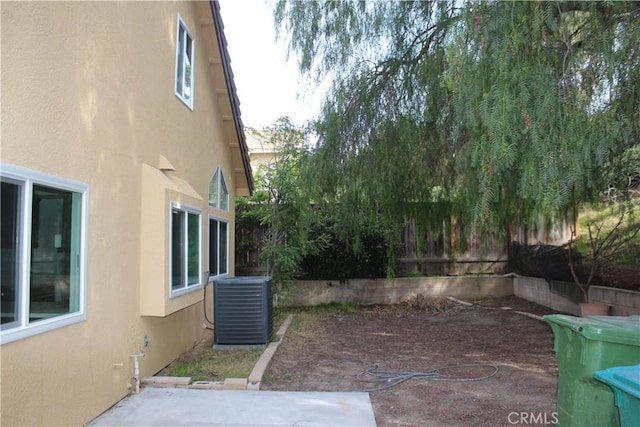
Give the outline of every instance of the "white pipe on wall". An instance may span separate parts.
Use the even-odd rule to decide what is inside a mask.
[[[144,356],[145,355],[144,351],[139,351],[138,353],[132,354],[131,353],[130,357],[134,358],[134,378],[136,383],[135,386],[135,393],[138,394],[140,389],[140,379],[139,358]]]

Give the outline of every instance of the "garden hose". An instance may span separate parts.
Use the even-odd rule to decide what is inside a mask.
[[[385,385],[369,389],[358,391],[369,392],[382,391],[396,386],[410,379],[420,379],[432,381],[464,382],[479,381],[488,379],[496,375],[499,369],[495,365],[475,364],[465,364],[461,365],[456,365],[437,368],[424,372],[407,372],[379,371],[377,365],[364,371],[355,377],[360,381],[373,384],[385,383]],[[470,369],[468,368],[492,369],[489,374],[482,376],[470,378],[462,378],[448,377],[442,374],[443,371],[458,369]]]

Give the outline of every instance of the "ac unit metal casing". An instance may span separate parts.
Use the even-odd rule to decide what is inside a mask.
[[[270,341],[273,329],[272,278],[267,276],[248,276],[244,277],[233,277],[214,280],[214,345],[250,345],[265,344]]]

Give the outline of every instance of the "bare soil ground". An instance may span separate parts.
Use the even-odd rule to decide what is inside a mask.
[[[548,309],[514,297],[484,301],[469,307],[440,301],[436,305],[418,299],[401,305],[360,307],[352,311],[326,310],[299,310],[265,374],[262,389],[296,391],[354,391],[389,387],[370,394],[378,426],[478,426],[551,425],[554,420],[557,391],[557,367],[553,346],[553,334],[547,323],[513,312],[519,310],[539,315],[552,313]],[[363,372],[376,367],[380,371],[426,373],[424,378],[412,378],[394,386],[393,382],[375,383],[363,381]],[[456,368],[434,372],[430,370],[451,366]],[[468,380],[482,377],[489,378],[473,381]],[[503,306],[513,308],[504,311]]]

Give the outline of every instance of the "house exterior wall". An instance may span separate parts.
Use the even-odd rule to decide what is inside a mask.
[[[208,216],[229,221],[229,271],[233,274],[234,204],[235,189],[247,184],[237,182],[237,168],[232,161],[224,117],[211,68],[219,53],[213,34],[209,3],[165,2],[1,2],[2,118],[1,163],[86,184],[89,188],[86,245],[86,320],[1,344],[1,425],[83,425],[131,392],[134,362],[130,355],[144,350],[140,363],[141,376],[153,375],[204,336],[203,286],[181,296],[169,299],[169,272],[171,203],[201,211],[201,275],[208,269]],[[178,13],[189,28],[195,40],[194,81],[194,106],[191,110],[174,94]],[[208,184],[217,167],[222,169],[229,192],[228,212],[208,207]],[[161,155],[175,167],[175,172],[158,170]],[[212,302],[206,302],[210,320]]]

